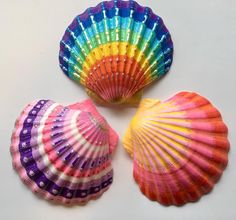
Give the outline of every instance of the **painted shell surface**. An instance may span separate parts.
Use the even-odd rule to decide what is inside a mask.
[[[158,100],[148,99],[144,99],[141,103],[138,111],[132,120],[123,140],[124,146],[133,159],[133,174],[135,179],[144,195],[153,200],[165,205],[182,205],[186,203],[195,201],[205,194],[210,192],[222,174],[227,164],[228,159],[229,143],[227,136],[227,128],[223,121],[219,112],[210,102],[198,94],[189,92],[181,92],[166,101],[162,102]]]
[[[111,156],[117,144],[118,136],[101,115],[97,111],[93,103],[89,100],[65,107],[55,102],[48,100],[40,100],[33,102],[26,106],[16,122],[14,131],[12,137],[11,148],[10,148],[13,160],[13,166],[27,186],[34,192],[38,194],[45,199],[64,204],[83,204],[92,199],[98,198],[102,193],[108,189],[112,182],[113,178],[113,172],[111,164]]]
[[[170,34],[160,17],[154,14],[150,8],[140,6],[137,2],[131,0],[127,1],[115,0],[117,1],[106,1],[99,4],[95,7],[87,9],[84,13],[76,17],[67,29],[60,43],[60,49],[59,58],[60,66],[66,75],[86,87],[89,95],[99,103],[110,103],[114,104],[129,103],[136,103],[140,100],[143,88],[155,80],[167,73],[171,66],[173,55],[173,45]]]

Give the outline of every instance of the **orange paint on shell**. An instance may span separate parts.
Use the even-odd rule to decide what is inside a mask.
[[[107,100],[114,101],[118,101],[123,98],[128,98],[134,95],[138,91],[144,87],[146,83],[144,72],[142,70],[140,65],[134,59],[127,56],[122,56],[111,56],[107,57],[102,60],[95,63],[91,68],[90,74],[86,77],[86,84],[87,88],[94,92],[94,93],[99,94],[102,99]],[[133,81],[133,83],[130,82]]]

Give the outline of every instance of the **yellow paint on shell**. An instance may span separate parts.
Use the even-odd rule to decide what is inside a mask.
[[[184,126],[174,125],[183,122],[188,125],[188,122],[180,117],[175,118],[174,116],[179,116],[185,114],[185,111],[179,112],[177,111],[178,107],[173,103],[163,103],[158,100],[148,99],[144,99],[140,104],[138,111],[132,119],[131,123],[124,136],[123,141],[124,147],[127,152],[132,156],[133,156],[134,147],[136,151],[136,161],[143,167],[147,169],[151,168],[152,170],[159,167],[158,163],[161,164],[162,169],[165,168],[167,172],[170,168],[170,164],[176,168],[182,165],[178,164],[174,158],[180,158],[180,161],[183,163],[185,156],[190,153],[188,147],[188,142],[192,140],[185,137],[192,133],[192,129]],[[162,147],[172,153],[170,154],[163,151],[161,154],[153,147],[160,145],[160,152]],[[167,112],[171,109],[176,109],[176,112]],[[172,149],[171,145],[176,147],[176,149]],[[173,143],[169,146],[166,142]],[[134,139],[138,139],[136,144]],[[171,119],[167,117],[172,115]],[[173,124],[170,124],[170,119]],[[172,138],[168,138],[169,135]],[[170,131],[175,131],[175,133]],[[181,134],[176,134],[179,132]],[[147,139],[144,137],[148,137]],[[185,134],[187,135],[180,135]]]
[[[140,64],[146,75],[150,75],[150,70],[146,70],[149,66],[149,62],[146,57],[144,53],[138,49],[136,45],[132,45],[127,42],[112,42],[102,45],[101,45],[90,52],[83,64],[83,68],[82,70],[85,74],[83,75],[87,76],[91,70],[90,70],[92,66],[94,66],[96,62],[98,62],[107,57],[112,56],[119,56],[117,55],[123,56],[127,56],[134,59]]]

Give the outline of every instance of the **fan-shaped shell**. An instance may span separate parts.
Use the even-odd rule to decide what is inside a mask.
[[[156,79],[158,79],[168,71],[172,63],[173,49],[173,45],[170,34],[160,17],[154,14],[150,8],[140,6],[138,3],[132,0],[128,1],[117,0],[115,1],[106,1],[101,3],[95,7],[87,9],[84,13],[76,17],[67,29],[60,43],[60,52],[59,57],[60,65],[65,74],[75,81],[79,82],[86,87],[89,95],[98,102],[103,103],[134,103],[139,101],[142,93],[142,89]]]
[[[104,118],[99,114],[91,101],[87,100],[82,103],[77,103],[66,107],[49,100],[39,100],[33,102],[26,106],[20,116],[16,121],[11,143],[11,152],[13,160],[13,165],[23,181],[27,184],[30,189],[46,199],[66,204],[83,204],[92,199],[98,198],[103,192],[109,188],[113,178],[113,172],[111,164],[111,155],[117,144],[118,137],[114,130],[109,126]]]
[[[144,195],[165,205],[182,205],[188,202],[196,201],[203,195],[209,192],[220,177],[227,164],[228,159],[229,143],[227,137],[227,128],[223,121],[219,112],[210,102],[203,97],[195,93],[187,92],[181,92],[166,101],[162,102],[158,100],[148,99],[144,99],[141,103],[139,109],[133,118],[123,140],[124,146],[133,159],[133,174],[135,179]]]

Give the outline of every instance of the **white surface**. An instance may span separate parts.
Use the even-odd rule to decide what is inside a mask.
[[[235,136],[236,124],[236,88],[235,60],[236,48],[235,44],[236,36],[236,0],[175,0],[139,0],[140,3],[150,6],[157,13],[162,16],[173,37],[175,49],[174,61],[170,72],[160,82],[156,83],[145,91],[145,97],[150,97],[164,99],[181,90],[190,90],[198,92],[212,101],[221,112],[229,128],[229,136],[231,144],[231,150],[229,156],[229,165],[220,181],[209,195],[205,196],[198,202],[180,207],[165,207],[150,201],[141,194],[132,177],[132,164],[122,147],[120,142],[113,163],[115,173],[113,186],[98,200],[90,202],[84,207],[75,206],[70,208],[56,206],[36,197],[23,184],[12,168],[9,150],[11,132],[16,118],[25,104],[35,99],[42,98],[49,98],[61,103],[67,104],[82,100],[87,97],[84,89],[65,77],[58,65],[58,54],[59,42],[65,29],[75,16],[84,11],[87,7],[96,5],[100,0],[73,1],[69,0],[20,0],[0,0],[0,46],[0,101],[1,105],[0,124],[0,138],[1,142],[0,151],[0,219],[4,220],[23,219],[21,220],[56,219],[108,220],[112,219],[159,220],[171,219],[192,220],[236,220],[236,214],[236,168]],[[122,137],[135,109],[126,108],[121,110],[98,107],[101,112]]]

